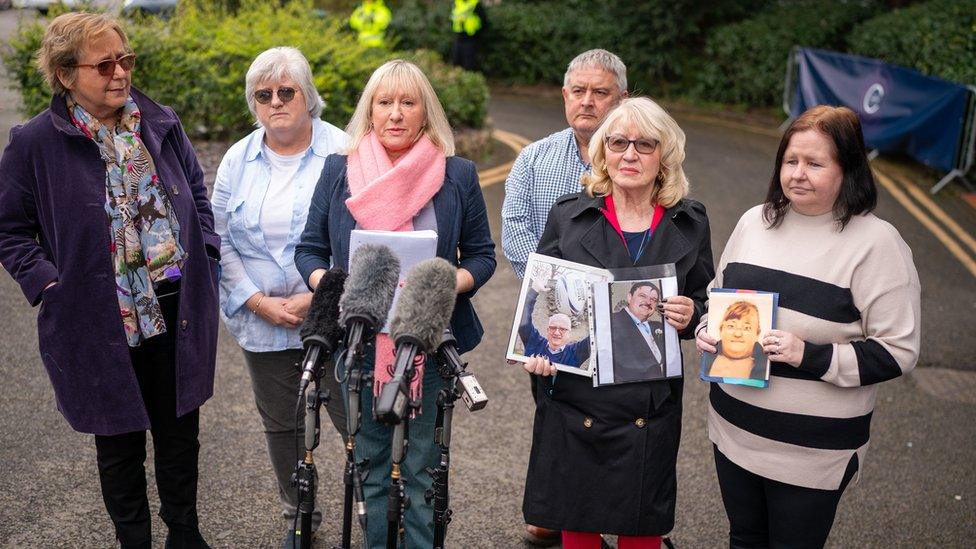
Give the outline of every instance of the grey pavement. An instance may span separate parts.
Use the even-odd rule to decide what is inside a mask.
[[[947,252],[885,193],[877,213],[897,226],[912,247],[922,280],[924,343],[921,362],[915,374],[880,386],[871,447],[861,480],[843,497],[829,547],[969,547],[976,536],[976,409],[973,397],[974,343],[971,325],[976,297],[976,282]],[[0,547],[112,547],[113,535],[98,489],[92,437],[72,432],[55,408],[53,394],[37,352],[35,313],[8,274],[0,274],[0,525]],[[448,536],[450,547],[521,547],[521,499],[529,448],[533,409],[524,372],[503,361],[519,285],[499,248],[499,267],[494,277],[474,300],[487,332],[481,346],[466,356],[491,399],[487,409],[473,414],[459,407],[455,420],[451,470],[453,519]],[[219,339],[216,394],[202,409],[200,503],[201,529],[214,547],[274,547],[286,526],[277,513],[275,487],[240,350],[223,328]],[[740,214],[763,198],[777,141],[770,136],[687,120],[676,116],[688,135],[688,169],[694,196],[708,205],[716,257]],[[707,386],[698,380],[691,347],[686,343],[686,386],[682,445],[679,453],[677,523],[672,537],[681,548],[724,547],[727,529],[705,428]],[[566,126],[556,98],[494,97],[490,110],[496,126],[535,139]],[[324,486],[319,495],[327,516],[316,547],[330,547],[338,541],[340,478],[343,457],[338,436],[328,432],[315,454]],[[485,188],[494,239],[499,242],[502,184]],[[12,95],[4,88],[0,92],[0,143],[5,143],[9,127],[20,119],[10,108]],[[9,33],[11,12],[0,12],[0,32]],[[157,547],[161,547],[165,526],[156,518]],[[150,498],[154,514],[159,505]]]

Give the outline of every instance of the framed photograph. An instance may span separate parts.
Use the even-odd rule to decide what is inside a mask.
[[[518,301],[507,351],[507,359],[525,362],[532,356],[544,356],[550,359],[559,371],[591,377],[593,373],[593,343],[590,304],[591,284],[608,280],[611,276],[608,271],[533,253],[529,258]]]
[[[602,386],[680,377],[682,373],[682,363],[677,330],[665,322],[662,312],[663,301],[677,294],[677,281],[671,264],[638,269],[643,278],[636,279],[628,277],[638,273],[613,271],[614,281],[593,284],[593,300],[595,323],[595,340],[597,344],[597,369],[594,386]]]
[[[769,386],[769,359],[763,352],[760,342],[763,336],[776,326],[776,312],[778,305],[778,293],[731,289],[711,289],[709,293],[709,305],[707,329],[708,333],[719,340],[716,353],[706,353],[702,356],[700,375],[701,379],[712,382],[743,385],[763,388]]]

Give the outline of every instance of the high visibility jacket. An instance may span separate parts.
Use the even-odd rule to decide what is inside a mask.
[[[372,2],[364,2],[354,10],[349,20],[350,27],[358,32],[358,38],[361,44],[370,47],[379,47],[383,45],[385,32],[392,18],[391,12],[382,0],[376,0]]]
[[[482,27],[482,20],[475,12],[479,0],[455,0],[452,12],[453,33],[464,33],[470,36],[474,36]]]

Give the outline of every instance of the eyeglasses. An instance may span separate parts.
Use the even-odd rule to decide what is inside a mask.
[[[605,138],[606,145],[609,150],[620,153],[624,152],[629,148],[630,144],[634,145],[637,152],[643,154],[652,154],[656,149],[658,145],[658,141],[653,139],[643,139],[629,140],[622,136],[614,135],[610,135]]]
[[[271,89],[262,89],[256,90],[253,95],[254,98],[258,103],[263,105],[271,102],[275,92]],[[287,103],[294,99],[296,93],[296,89],[291,87],[281,87],[277,89],[277,98],[283,103]]]
[[[112,76],[115,71],[116,65],[121,66],[124,71],[128,72],[133,69],[136,59],[136,54],[127,54],[115,59],[107,59],[94,64],[78,64],[70,65],[69,68],[83,67],[96,69],[99,75],[104,76]]]
[[[552,332],[565,333],[569,331],[569,328],[553,326],[548,326],[548,330]]]

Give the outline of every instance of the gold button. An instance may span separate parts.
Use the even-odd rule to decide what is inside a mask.
[[[184,319],[185,320],[182,320],[180,324],[182,330],[186,330],[188,325],[188,321]]]
[[[635,425],[639,428],[643,428],[646,424],[646,420],[643,418],[637,418],[635,421]]]
[[[591,418],[587,417],[588,418],[585,418],[583,423],[585,428],[589,428],[593,426],[593,421]]]

